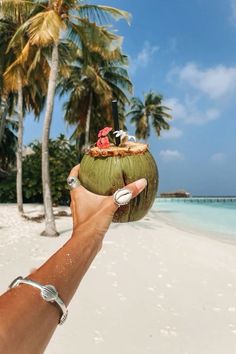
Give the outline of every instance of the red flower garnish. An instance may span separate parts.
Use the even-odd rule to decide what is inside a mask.
[[[98,139],[97,143],[96,143],[99,148],[107,148],[111,145],[110,144],[108,137],[102,137]]]
[[[103,128],[103,129],[99,131],[98,135],[99,139],[101,137],[105,137],[112,129],[112,127],[107,127]]]

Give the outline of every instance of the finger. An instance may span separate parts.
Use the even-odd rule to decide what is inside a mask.
[[[125,186],[124,189],[127,189],[131,191],[132,195],[132,199],[134,198],[140,193],[144,190],[147,185],[147,180],[144,178],[142,178]]]
[[[132,196],[131,200],[132,199],[134,198],[144,190],[147,185],[147,180],[144,178],[143,178],[129,184],[122,188],[123,189],[127,189],[131,192]],[[114,195],[109,197],[108,196],[109,200],[108,209],[110,205],[110,210],[113,212],[115,212],[118,208],[119,207],[116,202],[115,204],[114,198]]]
[[[79,183],[78,177],[80,166],[80,164],[79,164],[75,166],[71,169],[71,170],[67,179],[67,182],[69,186],[70,190],[71,198],[73,194],[72,192],[73,190],[77,190],[80,186],[80,181]],[[72,181],[69,181],[70,178],[72,178]]]
[[[78,177],[80,166],[80,164],[77,165],[72,168],[68,177]]]

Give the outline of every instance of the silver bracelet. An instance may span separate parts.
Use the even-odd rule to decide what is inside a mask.
[[[65,305],[61,298],[60,298],[58,293],[56,289],[53,285],[42,285],[38,282],[23,278],[23,277],[19,276],[10,284],[9,288],[13,288],[19,286],[17,285],[24,284],[29,285],[39,289],[41,293],[42,298],[46,301],[49,302],[56,302],[57,304],[60,308],[62,312],[62,316],[61,317],[59,323],[61,326],[65,321],[66,319],[68,314],[68,310]]]

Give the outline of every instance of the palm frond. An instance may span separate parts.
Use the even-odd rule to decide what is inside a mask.
[[[30,76],[30,75],[36,68],[41,59],[41,50],[38,48],[36,48],[36,50],[32,59],[29,64],[28,72],[27,75]]]
[[[27,28],[29,25],[29,21],[27,21],[19,27],[14,34],[11,39],[8,45],[7,52],[9,52],[11,48],[14,48],[14,46],[19,45],[19,44],[24,36],[26,32]]]
[[[172,111],[172,109],[168,107],[163,105],[162,107],[165,111],[166,110]]]
[[[5,72],[4,77],[4,88],[6,91],[7,92],[17,92],[19,87],[19,77],[21,81],[21,83],[22,87],[23,86],[27,85],[28,81],[27,80],[26,73],[23,66],[18,64],[14,65],[13,65]]]
[[[129,99],[126,95],[122,89],[121,89],[116,85],[110,82],[109,81],[109,85],[112,91],[113,99],[115,99],[117,100],[124,105],[129,103]]]
[[[87,112],[89,101],[89,92],[82,92],[76,89],[71,92],[71,93],[68,100],[64,106],[65,114],[64,119],[70,124],[79,124],[84,130],[86,123]]]
[[[3,76],[4,78],[4,86],[7,92],[8,91],[17,91],[18,89],[18,81],[20,76],[21,80],[22,86],[26,85],[27,83],[25,64],[29,56],[30,46],[28,42],[23,49],[21,53],[13,63],[8,67]]]
[[[124,90],[132,94],[133,90],[133,86],[131,81],[126,77],[122,75],[116,73],[112,73],[108,71],[104,75],[104,77],[108,83],[112,83],[120,87]]]
[[[0,3],[0,14],[4,15],[5,16],[11,17],[14,21],[22,24],[27,17],[28,17],[30,12],[32,11],[35,6],[34,1],[18,0],[1,0]]]
[[[89,78],[91,82],[91,86],[94,90],[97,95],[102,96],[105,101],[110,101],[112,97],[111,90],[109,86],[105,80],[100,76],[99,75],[93,67],[88,65],[83,70],[84,75],[88,77]]]
[[[158,136],[160,136],[161,132],[161,130],[168,130],[170,129],[170,125],[161,117],[158,117],[158,119],[153,119],[152,121],[152,125],[154,128],[154,129]]]
[[[29,37],[31,45],[43,46],[47,46],[51,44],[55,43],[59,41],[60,33],[61,30],[65,29],[65,24],[54,10],[50,10],[41,12],[31,18],[27,22],[27,30]]]
[[[136,110],[136,109],[140,110],[144,109],[144,105],[142,101],[137,97],[133,97],[131,100],[131,110]]]
[[[129,116],[133,116],[134,117],[139,114],[140,114],[140,110],[136,109],[138,110],[131,110],[126,113],[127,118]]]
[[[112,74],[117,74],[127,78],[129,77],[127,69],[121,66],[122,64],[121,62],[120,66],[115,66],[111,64],[113,63],[109,61],[107,62],[102,63],[100,70],[101,73],[105,75],[107,71]]]
[[[87,18],[91,21],[102,23],[109,21],[111,17],[116,20],[125,19],[130,25],[131,18],[131,14],[130,14],[126,11],[121,10],[113,7],[100,5],[92,5],[88,4],[82,5],[81,4],[77,6],[76,7],[80,17]]]
[[[78,19],[78,24],[70,23],[69,28],[69,38],[74,41],[80,46],[82,45],[90,51],[94,53],[98,53],[102,58],[106,59],[106,55],[112,55],[111,51],[115,51],[118,48],[120,48],[122,38],[116,35],[109,31],[103,26],[99,26],[94,23],[89,22],[87,19],[82,19],[77,16],[73,16]],[[115,54],[116,52],[112,53]]]

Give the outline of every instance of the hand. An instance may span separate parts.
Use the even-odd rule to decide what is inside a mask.
[[[73,234],[74,234],[83,230],[95,232],[99,234],[103,239],[103,237],[108,229],[110,224],[112,221],[114,214],[118,208],[118,206],[114,201],[112,196],[103,196],[95,194],[89,191],[82,186],[80,186],[71,190],[71,207],[73,222]],[[132,193],[132,198],[136,197],[147,185],[147,182],[144,178],[139,180],[125,186],[125,188],[129,189]],[[71,171],[69,176],[72,177],[73,176],[78,177],[80,165],[76,165]]]

